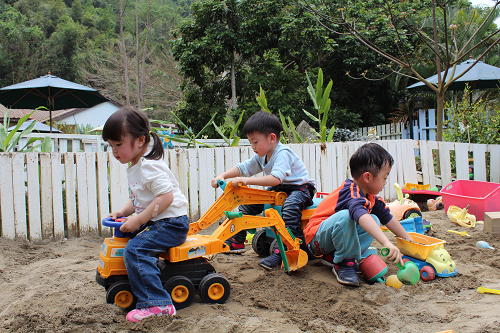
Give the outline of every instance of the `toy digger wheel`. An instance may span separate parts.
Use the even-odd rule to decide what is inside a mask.
[[[171,278],[164,283],[164,288],[171,296],[174,305],[176,309],[182,309],[189,306],[192,302],[194,298],[195,294],[195,289],[193,284],[190,279],[184,276],[179,275]]]
[[[198,289],[200,297],[205,303],[215,303],[222,304],[226,302],[230,294],[230,284],[222,275],[214,273],[206,276],[202,279],[199,285]]]
[[[265,257],[269,256],[269,242],[268,238],[271,238],[267,236],[266,235],[266,230],[264,229],[259,229],[255,234],[252,240],[252,247],[254,251],[258,256]]]
[[[423,281],[428,282],[426,281],[431,281],[435,279],[435,272],[433,268],[429,266],[423,266],[420,270],[420,276]]]
[[[406,211],[403,216],[403,220],[410,218],[417,217],[422,217],[422,214],[420,210],[414,208]]]
[[[133,310],[137,302],[137,298],[133,295],[131,287],[128,281],[118,281],[111,285],[108,289],[106,295],[106,299],[107,303],[111,304],[115,304],[121,308],[125,309],[127,311]]]

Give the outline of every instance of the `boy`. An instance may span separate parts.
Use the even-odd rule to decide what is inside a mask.
[[[311,252],[317,255],[323,255],[321,262],[326,265],[330,266],[339,283],[352,286],[360,286],[360,281],[356,273],[357,264],[354,260],[360,260],[363,252],[367,250],[374,238],[384,247],[387,247],[390,251],[388,258],[394,262],[402,262],[402,255],[398,248],[391,243],[379,226],[381,222],[397,236],[408,240],[412,239],[398,221],[391,214],[383,199],[375,195],[383,189],[394,161],[391,155],[383,148],[375,143],[369,143],[362,146],[354,153],[349,162],[351,175],[353,180],[347,179],[342,185],[327,196],[317,207],[304,231],[305,239]]]
[[[250,142],[255,154],[252,158],[222,173],[211,181],[211,185],[216,189],[218,180],[224,180],[231,177],[233,186],[238,187],[238,184],[249,185],[269,186],[268,190],[284,192],[288,195],[282,207],[282,217],[286,225],[292,232],[294,236],[304,240],[303,232],[300,227],[301,212],[306,207],[312,205],[312,199],[315,189],[315,182],[309,178],[308,172],[304,164],[298,156],[288,147],[279,142],[280,134],[282,127],[277,117],[265,111],[260,111],[251,116],[245,124],[243,131]],[[244,243],[246,236],[246,230],[243,230],[225,242],[231,247],[229,253],[242,253],[246,251]],[[267,269],[271,269],[281,264],[282,260],[277,246],[269,256],[260,260],[259,265]],[[263,212],[263,204],[241,205],[238,210],[246,215],[256,215]],[[257,177],[250,177],[263,171],[265,176]]]

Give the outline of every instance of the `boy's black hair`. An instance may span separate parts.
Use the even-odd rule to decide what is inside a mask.
[[[163,158],[164,153],[162,141],[158,135],[151,131],[150,123],[149,120],[144,113],[128,106],[119,109],[108,118],[103,128],[102,137],[104,141],[112,140],[115,141],[122,141],[127,135],[134,139],[145,136],[145,145],[148,145],[152,136],[154,140],[153,148],[145,158],[158,160]]]
[[[385,164],[388,164],[391,168],[394,163],[393,157],[382,147],[375,143],[367,143],[357,149],[355,153],[351,157],[349,163],[350,168],[351,176],[355,179],[359,177],[365,172],[369,172],[376,177],[380,171]]]
[[[268,112],[264,111],[259,111],[251,116],[244,125],[243,132],[245,136],[255,133],[259,133],[263,134],[267,136],[273,132],[276,136],[278,141],[280,138],[280,132],[282,131],[282,127],[281,123],[278,118],[274,115]]]

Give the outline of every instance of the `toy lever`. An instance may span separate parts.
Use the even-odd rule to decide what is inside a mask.
[[[240,212],[224,211],[224,213],[228,219],[240,218],[244,215],[242,214],[244,213]]]
[[[226,184],[225,182],[221,180],[217,180],[217,184],[224,192]]]
[[[485,287],[478,287],[478,289],[477,289],[479,293],[486,293],[499,294],[500,296],[500,290],[484,288]]]

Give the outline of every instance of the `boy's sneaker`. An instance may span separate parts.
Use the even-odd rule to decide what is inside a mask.
[[[227,239],[224,243],[228,245],[230,249],[229,251],[222,253],[240,254],[246,252],[245,244],[243,243],[236,242],[233,238]]]
[[[267,257],[262,259],[259,261],[259,265],[264,268],[270,270],[275,267],[277,266],[281,266],[282,260],[279,249],[276,248],[271,255]]]
[[[351,258],[342,260],[339,264],[334,264],[332,271],[336,277],[338,282],[342,284],[352,286],[356,286],[356,287],[360,286],[360,280],[356,273],[355,267],[355,263],[354,259]]]
[[[172,315],[176,315],[176,310],[174,305],[168,305],[166,306],[155,306],[147,308],[135,309],[129,312],[126,317],[129,321],[133,322],[137,322],[143,319],[151,316]]]
[[[330,254],[324,254],[320,259],[320,263],[321,263],[326,266],[333,267],[334,267],[333,256]],[[359,268],[359,263],[355,262],[354,263],[354,268],[356,272],[356,273],[360,274],[361,272]]]

